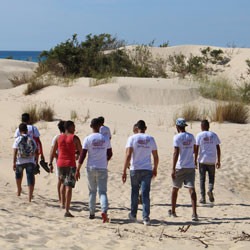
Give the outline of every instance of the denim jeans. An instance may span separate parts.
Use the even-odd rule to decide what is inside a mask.
[[[138,202],[139,190],[141,187],[142,198],[143,212],[142,217],[143,215],[143,219],[148,219],[150,214],[150,189],[151,185],[152,171],[148,170],[131,170],[130,172],[131,186],[131,215],[136,218],[138,207]]]
[[[107,212],[108,208],[107,188],[107,184],[108,174],[107,169],[101,169],[87,168],[87,174],[89,193],[89,208],[90,214],[95,214],[96,204],[96,196],[97,190],[98,190],[101,207],[102,212]]]
[[[206,172],[208,172],[209,182],[208,189],[211,193],[212,192],[214,188],[215,174],[215,165],[209,165],[201,163],[199,163],[200,182],[200,192],[202,197],[205,197],[206,190],[205,189],[206,176]]]

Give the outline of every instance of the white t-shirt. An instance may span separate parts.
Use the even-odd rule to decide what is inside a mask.
[[[106,136],[109,140],[111,137],[111,133],[109,127],[103,125],[103,126],[100,127],[99,131],[102,135]]]
[[[31,125],[27,125],[28,131],[28,135],[32,138],[36,137],[40,137],[40,134],[36,126]],[[14,138],[15,137],[16,139],[19,135],[20,137],[20,132],[18,127],[15,132]]]
[[[87,168],[104,169],[106,169],[108,164],[107,157],[107,149],[111,148],[110,141],[108,138],[99,133],[92,133],[83,140],[82,147],[88,151]]]
[[[19,164],[32,163],[36,164],[35,163],[35,156],[28,157],[24,158],[22,158],[17,154],[16,164],[21,165]],[[22,137],[20,136],[18,136],[15,140],[12,147],[14,149],[18,149],[18,145]],[[35,146],[36,144],[36,142],[32,139],[34,138],[30,137],[34,142]]]
[[[174,136],[173,142],[173,146],[179,148],[179,155],[178,160],[176,165],[176,169],[189,168],[195,168],[194,159],[194,151],[195,139],[193,135],[187,132],[181,132],[183,133],[178,133],[178,134]]]
[[[52,140],[51,147],[53,147],[54,146],[57,139],[59,135],[55,135],[57,136],[54,136]],[[58,177],[59,176],[58,171],[58,167],[54,168],[57,169],[55,171],[55,175]],[[58,151],[57,149],[57,153],[58,155]]]
[[[198,133],[196,137],[196,143],[199,147],[199,151],[198,162],[203,163],[211,164],[215,164],[216,163],[217,149],[216,149],[219,144],[221,143],[218,137],[214,132],[208,131],[203,131],[199,133]]]
[[[152,170],[152,166],[151,157],[152,151],[157,150],[157,146],[155,141],[153,137],[147,134],[143,133],[138,133],[129,137],[127,141],[126,148],[133,148],[132,158],[131,159],[130,166],[130,170]]]

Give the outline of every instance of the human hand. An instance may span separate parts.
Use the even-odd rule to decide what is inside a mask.
[[[172,179],[175,179],[176,177],[176,171],[174,169],[171,174]]]
[[[219,162],[216,163],[216,167],[218,170],[221,166],[221,163]]]
[[[127,178],[127,174],[125,173],[123,173],[122,178],[123,183],[125,183]]]
[[[77,169],[75,174],[75,178],[77,182],[80,178],[80,170]]]

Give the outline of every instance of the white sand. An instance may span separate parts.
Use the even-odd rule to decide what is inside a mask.
[[[203,249],[207,243],[210,249],[249,249],[250,241],[235,241],[243,232],[250,234],[250,172],[249,153],[250,143],[249,138],[250,124],[242,125],[226,123],[222,124],[212,123],[210,128],[218,134],[222,142],[222,168],[216,173],[215,203],[197,207],[200,221],[196,223],[191,223],[191,214],[190,199],[187,190],[181,189],[179,193],[177,210],[178,218],[169,218],[167,212],[170,207],[172,154],[172,139],[176,131],[173,125],[173,116],[187,104],[198,104],[201,109],[206,106],[211,108],[214,102],[201,98],[193,84],[172,79],[154,79],[116,78],[112,83],[89,88],[90,79],[80,78],[70,87],[50,86],[30,96],[23,96],[24,85],[14,88],[0,90],[1,137],[0,144],[0,166],[2,170],[0,178],[0,225],[0,249],[7,249],[154,249]],[[106,123],[112,130],[112,144],[114,155],[109,165],[109,182],[108,189],[111,223],[103,224],[100,218],[100,208],[98,205],[97,219],[88,220],[88,195],[86,175],[83,168],[81,178],[73,192],[72,209],[75,218],[64,218],[58,204],[56,187],[57,179],[54,174],[48,174],[41,170],[41,174],[37,176],[33,202],[28,204],[26,180],[26,175],[23,181],[23,193],[21,197],[16,197],[16,189],[14,175],[12,168],[12,151],[13,135],[23,109],[28,105],[46,102],[55,109],[55,119],[70,119],[71,111],[76,111],[79,118],[76,122],[77,135],[82,139],[91,132],[88,124],[92,118],[102,115],[106,118]],[[140,223],[130,223],[127,217],[130,205],[130,181],[123,185],[121,180],[126,140],[132,132],[132,126],[138,119],[144,119],[148,127],[148,133],[155,137],[159,150],[160,163],[158,177],[152,181],[151,200],[151,226],[146,227]],[[246,68],[244,60],[250,57],[250,49],[235,49],[231,60],[230,76],[238,78]],[[57,122],[41,122],[36,124],[40,131],[46,158],[48,160],[51,141],[54,135],[58,133]],[[0,76],[0,85],[5,73],[16,70],[16,61],[0,60],[1,67]],[[196,134],[200,131],[200,124],[196,122],[188,126],[189,132]],[[184,46],[182,52],[188,54],[199,50],[198,46]],[[17,62],[28,71],[31,67],[25,62]],[[197,172],[196,187],[199,200],[199,180]],[[180,232],[179,228],[186,227],[191,225],[187,232]],[[141,206],[137,217],[141,220]],[[178,46],[170,50],[181,50]]]

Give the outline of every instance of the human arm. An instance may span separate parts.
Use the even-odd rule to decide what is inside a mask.
[[[113,155],[112,148],[108,148],[107,151],[107,160],[109,161],[112,157]]]
[[[159,162],[158,151],[157,150],[153,150],[152,153],[154,162],[153,173],[153,177],[156,177],[157,175],[158,164]]]
[[[82,149],[81,152],[80,157],[78,163],[78,165],[76,171],[75,177],[77,181],[80,179],[80,170],[83,163],[86,157],[87,153],[87,149]]]
[[[173,160],[173,164],[171,176],[172,176],[172,179],[175,179],[176,173],[176,165],[178,160],[179,154],[179,147],[174,147]]]
[[[16,165],[17,153],[18,150],[15,148],[13,150],[13,171],[17,170],[16,169]]]
[[[58,148],[58,139],[56,139],[54,144],[51,149],[50,154],[50,162],[49,160],[50,171],[52,174],[53,170],[53,160],[56,154],[56,152]]]
[[[128,166],[129,168],[131,157],[133,152],[133,148],[132,147],[128,147],[127,149],[126,147],[125,160],[123,170],[122,180],[124,184],[125,183],[127,178],[127,173],[126,173]]]
[[[194,145],[194,150],[195,164],[196,169],[198,166],[198,161],[197,163],[198,159],[199,145]]]
[[[217,160],[216,167],[217,169],[221,167],[220,158],[221,160],[221,154],[220,145],[218,145],[220,144],[216,145],[217,153]]]

